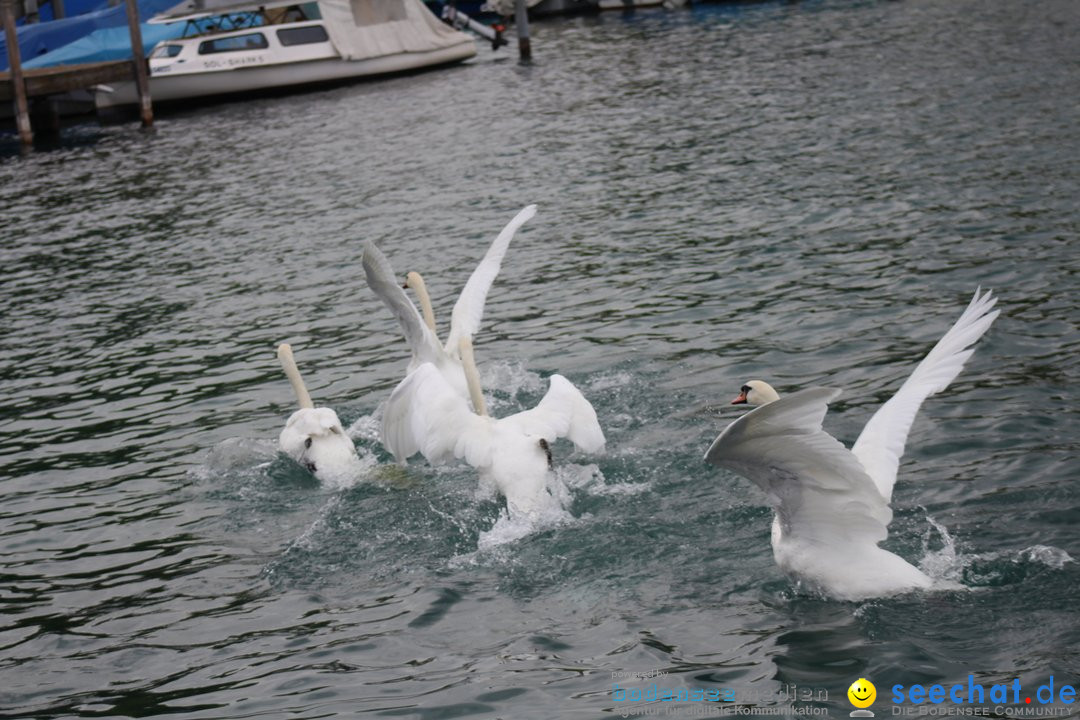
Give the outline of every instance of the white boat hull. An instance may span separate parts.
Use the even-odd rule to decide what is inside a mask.
[[[345,60],[339,57],[284,63],[246,65],[216,72],[152,75],[150,79],[150,94],[153,102],[172,102],[188,99],[289,88],[313,84],[338,82],[351,79],[406,72],[465,60],[476,55],[475,44],[470,40],[457,45],[424,52],[401,53],[359,60]],[[95,93],[95,103],[99,110],[139,104],[134,81],[101,88]]]

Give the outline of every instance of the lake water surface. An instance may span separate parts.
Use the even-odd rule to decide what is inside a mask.
[[[533,24],[534,66],[520,67],[506,50],[445,71],[160,116],[151,133],[134,126],[73,128],[58,147],[20,156],[11,137],[1,140],[0,313],[0,718],[141,717],[234,718],[599,718],[675,710],[687,717],[769,708],[789,717],[848,716],[847,686],[862,676],[878,685],[877,717],[890,716],[892,685],[968,683],[1080,684],[1080,485],[1079,377],[1080,3],[994,0],[821,1],[614,14]],[[901,466],[887,548],[971,588],[848,604],[798,594],[772,561],[767,500],[753,483],[702,463],[704,449],[739,412],[726,404],[748,378],[767,377],[783,392],[818,383],[844,389],[825,427],[848,444],[982,286],[998,294],[1002,313],[956,382],[922,407]],[[467,467],[394,466],[376,439],[380,406],[404,373],[408,352],[392,317],[363,283],[362,240],[377,241],[398,269],[426,272],[441,319],[492,238],[520,207],[536,202],[540,212],[516,237],[489,301],[476,353],[495,414],[532,406],[558,371],[591,398],[609,440],[606,455],[586,457],[559,443],[554,455],[572,519],[540,525],[516,541],[494,532],[500,505],[477,495],[476,473]],[[276,437],[296,402],[273,354],[276,343],[291,342],[315,401],[335,407],[354,434],[368,474],[352,489],[329,491],[276,451]],[[674,705],[620,702],[614,688],[731,691],[733,701]]]

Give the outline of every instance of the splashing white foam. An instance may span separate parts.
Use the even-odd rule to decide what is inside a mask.
[[[1022,550],[1018,554],[1020,559],[1045,565],[1054,569],[1060,569],[1066,564],[1075,560],[1064,550],[1050,546],[1040,545],[1035,545]]]
[[[927,529],[922,538],[922,548],[923,556],[919,563],[919,568],[934,580],[951,581],[955,582],[961,580],[964,567],[963,561],[958,554],[955,540],[944,526],[928,515],[927,520],[931,527]],[[940,549],[936,550],[929,549],[934,531],[936,531],[942,544]]]
[[[630,373],[623,371],[604,373],[591,380],[588,384],[589,389],[595,391],[615,389],[622,389],[628,386],[632,382],[633,378]]]
[[[537,532],[553,528],[574,521],[574,517],[555,502],[553,497],[553,502],[545,504],[528,513],[511,512],[504,508],[490,530],[481,532],[478,538],[478,551],[488,551],[519,540]]]
[[[362,416],[353,422],[346,431],[349,438],[355,441],[360,440],[370,442],[379,442],[381,419],[380,420],[381,413],[377,411],[370,415]]]
[[[981,584],[998,580],[1003,573],[992,568],[981,570],[977,567],[1003,561],[1013,564],[1027,563],[1044,565],[1053,569],[1061,569],[1066,563],[1075,561],[1066,551],[1050,546],[1036,545],[1017,551],[999,551],[976,554],[965,554],[958,551],[955,540],[944,526],[928,515],[927,520],[931,527],[924,533],[922,541],[923,557],[919,564],[920,569],[935,581],[935,589],[967,587],[958,584],[967,576],[969,581],[974,578]],[[930,550],[931,541],[935,530],[940,539],[941,547],[936,550]]]
[[[533,393],[543,393],[548,383],[537,373],[526,369],[521,361],[501,361],[484,366],[481,381],[482,387],[495,391],[499,391],[513,396],[524,390]]]
[[[277,443],[272,441],[248,438],[229,438],[216,444],[209,452],[203,464],[195,471],[204,479],[214,475],[233,473],[243,473],[261,470],[269,465],[277,457],[278,451]]]

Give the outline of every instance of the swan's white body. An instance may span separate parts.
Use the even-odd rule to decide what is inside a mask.
[[[469,396],[459,349],[461,339],[471,339],[479,329],[488,293],[501,267],[501,263],[510,243],[518,229],[536,213],[536,205],[530,205],[518,213],[497,237],[465,285],[452,311],[450,332],[445,346],[441,345],[434,330],[434,319],[424,320],[397,280],[392,268],[382,252],[370,241],[366,241],[362,261],[368,285],[382,300],[397,318],[412,354],[407,373],[411,373],[422,364],[429,363],[436,367],[455,391],[464,398]]]
[[[887,527],[892,518],[890,502],[899,463],[912,422],[924,399],[947,388],[973,352],[972,346],[987,330],[1000,311],[991,311],[997,299],[978,291],[960,318],[928,354],[894,396],[875,413],[850,451],[821,428],[828,404],[841,393],[838,389],[810,388],[773,400],[768,385],[755,381],[746,385],[737,402],[754,401],[755,392],[764,404],[735,421],[720,434],[706,453],[705,460],[747,477],[765,490],[776,513],[772,530],[772,545],[777,565],[807,589],[842,600],[858,600],[931,587],[932,579],[902,558],[876,546],[887,537]]]
[[[605,439],[592,406],[570,382],[560,375],[551,376],[549,390],[537,407],[502,419],[488,417],[472,353],[472,339],[480,327],[486,298],[515,232],[537,212],[535,204],[522,209],[501,232],[468,280],[453,309],[450,330],[445,347],[439,344],[432,311],[422,279],[410,277],[407,283],[417,291],[424,307],[423,318],[402,288],[385,257],[370,241],[365,246],[363,263],[368,284],[397,317],[413,355],[405,378],[394,390],[385,407],[382,420],[382,442],[401,464],[418,452],[434,465],[460,459],[479,470],[482,485],[495,488],[505,497],[511,515],[532,514],[553,500],[547,489],[551,458],[548,444],[566,436],[581,450],[594,453],[604,448]]]
[[[384,443],[401,463],[418,451],[432,464],[440,464],[459,459],[478,469],[482,484],[496,488],[505,498],[511,514],[532,513],[550,502],[547,486],[550,458],[546,445],[561,437],[569,438],[582,452],[597,452],[603,449],[605,440],[594,410],[573,384],[561,375],[551,376],[549,390],[535,408],[500,419],[474,413],[465,399],[451,387],[442,373],[432,364],[424,363],[406,377],[393,392],[383,419]]]
[[[334,487],[349,487],[359,478],[362,468],[354,444],[345,431],[336,413],[330,408],[315,408],[297,369],[289,344],[283,344],[278,347],[278,357],[296,393],[301,407],[291,415],[279,436],[279,448],[310,471],[324,484]]]

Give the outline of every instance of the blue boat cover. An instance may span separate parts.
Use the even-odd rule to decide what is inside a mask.
[[[131,58],[130,39],[127,27],[126,8],[122,5],[107,8],[107,0],[101,0],[95,5],[102,6],[87,13],[58,20],[22,25],[16,28],[23,67],[38,67],[75,62],[87,62]],[[99,50],[89,55],[81,55],[85,50],[77,51],[71,56],[90,59],[58,59],[50,62],[43,57],[101,30],[122,29],[123,47],[117,42],[106,49],[104,45],[105,40],[91,41]],[[158,40],[167,39],[159,35],[156,26],[147,25],[146,20],[176,4],[176,0],[137,0],[145,48],[147,52]],[[4,37],[0,34],[0,71],[8,69],[7,47]],[[64,6],[73,12],[76,4],[70,0]],[[175,23],[178,29],[173,28],[176,33],[182,32],[183,23]],[[153,42],[147,39],[156,36]]]

